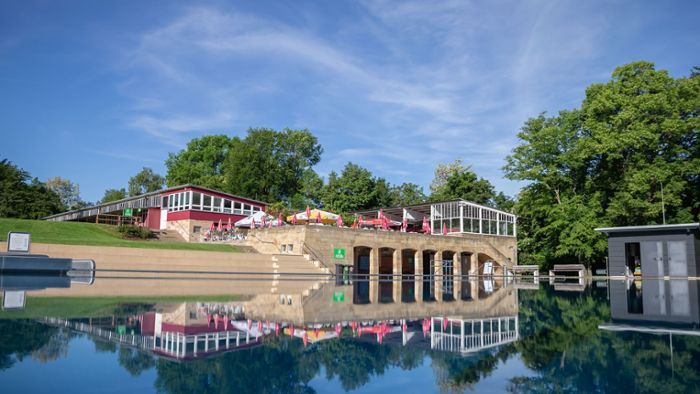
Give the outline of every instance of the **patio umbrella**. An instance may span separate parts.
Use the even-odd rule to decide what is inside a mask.
[[[356,217],[353,221],[351,228],[354,229],[356,229],[358,225],[357,219]]]
[[[292,225],[296,225],[298,222],[296,215],[292,215],[291,221]]]
[[[428,222],[427,217],[423,217],[423,220],[422,229],[424,233],[430,233],[430,226]]]
[[[281,212],[278,217],[278,220],[277,224],[278,226],[282,226],[283,224],[283,217]]]
[[[316,220],[317,223],[322,223],[322,219],[321,212],[319,211],[317,211],[317,215]]]
[[[388,230],[389,226],[389,224],[387,219],[383,214],[380,216],[381,222],[381,228],[384,230]]]
[[[341,215],[338,215],[338,217],[336,221],[337,227],[341,228],[342,226],[343,228],[343,220]]]
[[[250,218],[252,219],[250,225],[250,229],[255,229],[256,227],[255,221],[254,218]]]
[[[229,217],[228,220],[227,225],[227,229],[230,230],[232,229],[231,217]]]
[[[307,204],[306,211],[306,215],[307,223],[310,222],[311,215],[311,211],[309,206]]]
[[[223,231],[222,219],[219,219],[218,227],[218,231],[221,232]]]
[[[402,227],[402,231],[405,232],[406,232],[408,225],[408,219],[406,218],[403,219]]]
[[[216,226],[214,222],[213,221],[210,227],[210,232],[214,232],[216,230]]]
[[[384,217],[383,210],[380,208],[378,215],[378,219],[379,217],[380,219]]]
[[[443,235],[447,235],[447,230],[446,223],[443,223],[443,227],[442,232]]]

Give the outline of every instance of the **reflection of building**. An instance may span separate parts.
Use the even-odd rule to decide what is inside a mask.
[[[516,341],[519,337],[518,320],[518,314],[511,316],[469,319],[447,317],[430,319],[431,341],[431,348],[437,350],[464,353],[476,352]]]
[[[610,298],[612,322],[624,324],[630,323],[638,325],[643,323],[647,325],[689,325],[695,327],[700,326],[700,298],[697,281],[679,280],[623,280],[623,281],[610,281]]]
[[[608,235],[608,268],[610,276],[615,276],[670,277],[684,278],[697,276],[700,272],[700,223],[685,224],[637,226],[606,228],[595,229]]]

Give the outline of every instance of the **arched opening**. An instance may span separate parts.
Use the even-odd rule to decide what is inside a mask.
[[[443,301],[451,301],[455,300],[454,287],[454,260],[455,251],[446,250],[442,252],[442,261],[442,298]]]
[[[401,302],[415,302],[415,257],[416,251],[412,249],[403,249],[401,253]]]
[[[500,280],[503,270],[502,265],[490,256],[483,253],[478,253],[479,273],[480,277],[479,284],[479,299],[486,298],[495,292],[502,284]]]
[[[435,265],[434,258],[435,260],[436,251],[432,250],[425,250],[422,252],[423,272],[423,301],[435,301],[435,281],[434,283],[435,276],[434,269]]]
[[[394,301],[393,296],[393,261],[394,249],[390,248],[379,248],[379,281],[378,285],[379,291],[379,303],[390,303]]]
[[[471,270],[471,262],[472,254],[469,252],[460,252],[461,278],[460,277],[461,284],[461,288],[459,296],[459,299],[464,300],[472,300],[471,290],[472,290],[471,286],[472,282],[470,280],[469,274]]]
[[[353,265],[354,276],[353,279],[353,304],[366,304],[370,303],[369,279],[370,269],[370,256],[372,248],[359,246],[353,249],[354,260]]]

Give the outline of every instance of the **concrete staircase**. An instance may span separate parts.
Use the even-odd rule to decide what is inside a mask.
[[[187,242],[182,236],[181,234],[176,231],[162,230],[156,232],[157,237],[159,241],[168,242]]]

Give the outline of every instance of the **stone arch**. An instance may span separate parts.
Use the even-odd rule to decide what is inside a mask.
[[[372,248],[364,246],[357,246],[353,248],[353,271],[354,275],[353,286],[353,304],[370,304],[370,277],[369,279]]]
[[[378,297],[380,303],[389,303],[394,302],[394,279],[393,274],[395,273],[394,268],[394,264],[396,249],[389,247],[380,247],[378,251],[379,258],[378,263],[378,271],[379,277],[378,290],[379,292]]]
[[[416,249],[401,249],[401,302],[415,302],[416,298],[415,263],[417,251]]]
[[[434,259],[436,258],[437,250],[431,249],[424,249],[422,252],[423,276],[422,280],[423,294],[422,301],[432,301],[436,300],[435,288]]]

